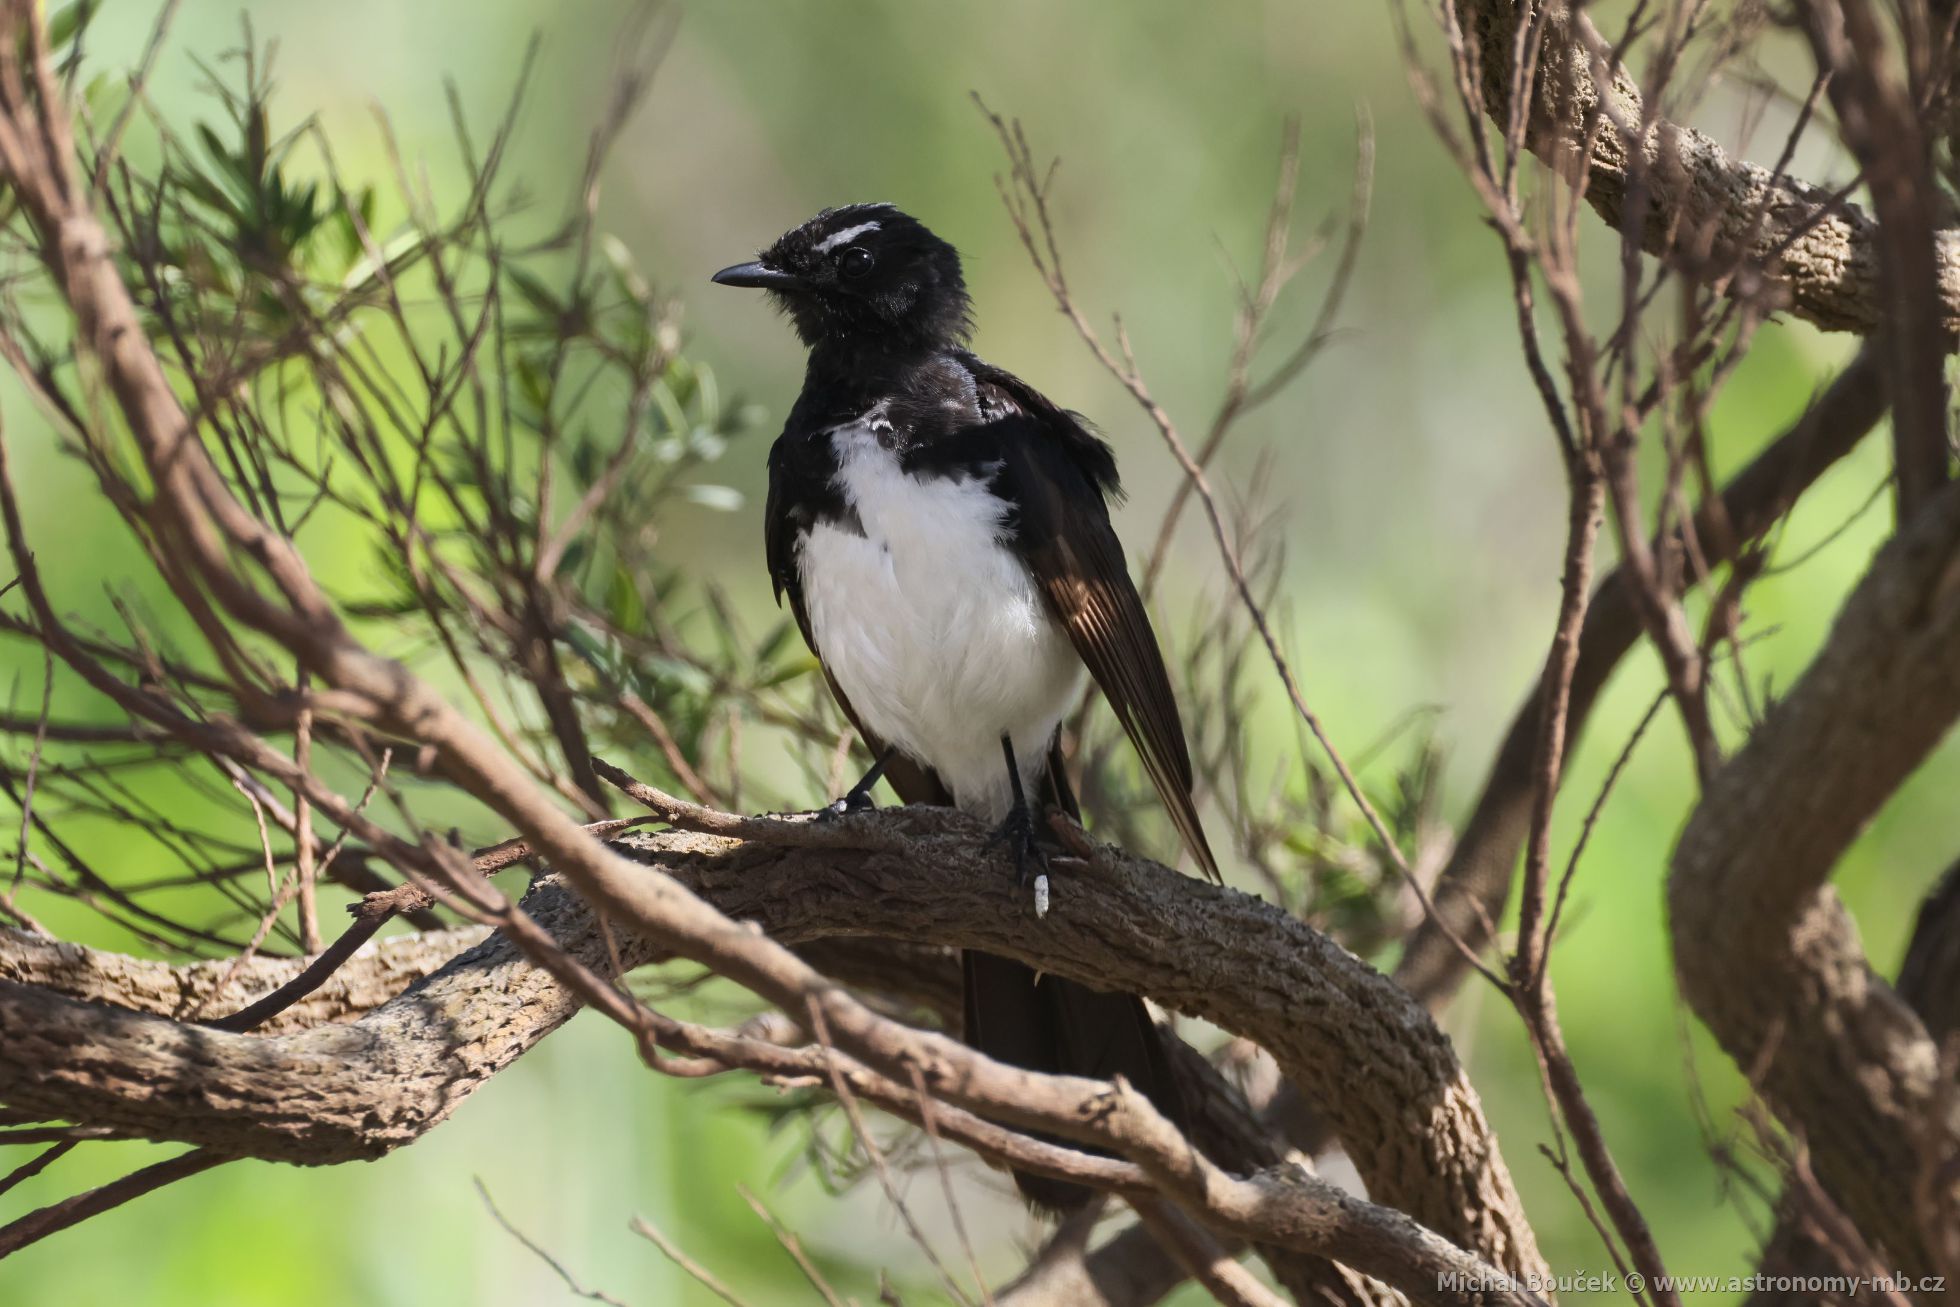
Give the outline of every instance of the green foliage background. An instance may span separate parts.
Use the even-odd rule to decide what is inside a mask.
[[[801,360],[789,332],[752,297],[711,288],[705,278],[824,204],[888,198],[921,216],[966,252],[984,353],[1098,419],[1120,451],[1132,498],[1119,523],[1140,548],[1175,482],[1155,434],[1081,349],[1029,270],[994,193],[997,149],[966,93],[1025,120],[1038,149],[1062,155],[1056,206],[1073,286],[1093,315],[1120,309],[1155,389],[1189,427],[1208,417],[1230,345],[1231,265],[1254,265],[1284,117],[1304,122],[1302,210],[1308,222],[1345,204],[1358,109],[1372,118],[1379,142],[1374,214],[1340,340],[1287,396],[1251,421],[1225,458],[1222,483],[1283,515],[1285,631],[1311,700],[1351,756],[1414,706],[1429,706],[1447,750],[1447,813],[1462,816],[1499,734],[1542,658],[1556,598],[1563,490],[1551,438],[1521,368],[1499,248],[1408,94],[1385,4],[1134,1],[1123,6],[705,0],[689,9],[652,93],[613,157],[601,217],[663,290],[685,298],[690,355],[766,414],[716,469],[746,502],[675,509],[666,537],[678,563],[711,570],[762,630],[772,622],[758,527],[765,444],[795,391]],[[536,1304],[571,1300],[555,1275],[492,1221],[470,1180],[478,1176],[507,1215],[590,1284],[639,1305],[709,1301],[625,1224],[638,1211],[757,1304],[811,1296],[734,1186],[760,1192],[850,1294],[875,1299],[878,1266],[905,1268],[915,1303],[936,1292],[874,1186],[829,1199],[788,1133],[771,1134],[752,1087],[680,1085],[645,1073],[615,1030],[584,1018],[500,1077],[427,1140],[379,1163],[316,1172],[244,1162],[198,1177],[0,1264],[0,1302],[28,1304]],[[1555,972],[1571,1046],[1629,1181],[1678,1273],[1744,1273],[1753,1238],[1707,1155],[1691,1111],[1691,1061],[1726,1132],[1736,1077],[1674,1001],[1659,890],[1667,853],[1692,796],[1679,730],[1663,715],[1607,809],[1585,861]],[[500,111],[533,30],[545,38],[515,170],[552,215],[573,186],[625,10],[607,0],[545,8],[504,0],[258,2],[247,7],[257,33],[280,42],[276,109],[288,124],[319,114],[349,178],[390,186],[374,106],[441,190],[458,182],[440,81],[448,73],[484,125]],[[1549,1257],[1562,1272],[1611,1269],[1576,1205],[1536,1148],[1551,1137],[1528,1048],[1509,1010],[1471,988],[1447,1021],[1472,1067]],[[1914,904],[1956,850],[1960,753],[1949,744],[1860,844],[1838,880],[1882,969],[1896,965]],[[93,614],[127,558],[112,519],[10,382],[0,403],[30,479],[29,523],[55,594]],[[1882,502],[1824,553],[1752,590],[1750,674],[1789,685],[1888,523]],[[1736,468],[1795,415],[1849,342],[1785,325],[1769,329],[1715,409],[1717,470]],[[1613,755],[1660,685],[1644,655],[1618,676],[1577,756],[1558,828],[1562,854]],[[192,61],[238,43],[236,0],[186,0],[152,90],[173,121],[208,113]],[[1791,557],[1850,517],[1885,473],[1882,445],[1872,439],[1807,498],[1784,538]],[[5,1199],[10,1214],[116,1175],[164,1150],[123,1144],[84,1150]],[[1004,1272],[1039,1232],[1011,1201],[977,1198],[970,1213],[989,1269]],[[131,65],[154,17],[148,0],[111,0],[92,37],[100,69]],[[1193,513],[1174,560],[1167,626],[1219,573]],[[934,1182],[920,1177],[911,1194],[949,1263],[959,1259]],[[1261,683],[1273,761],[1293,742],[1275,688]],[[1331,260],[1322,261],[1277,327],[1304,328]],[[1707,125],[1736,145],[1737,95],[1716,94]],[[315,566],[358,576],[363,558],[320,556]],[[38,654],[7,650],[20,676],[38,675]]]

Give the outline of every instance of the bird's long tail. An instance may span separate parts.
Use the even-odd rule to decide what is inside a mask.
[[[1184,1111],[1159,1033],[1143,1002],[1133,995],[1105,992],[1051,975],[1041,975],[1019,962],[967,949],[962,953],[966,1044],[992,1058],[1031,1070],[1108,1080],[1120,1074],[1181,1127]],[[1083,1206],[1092,1193],[1083,1186],[1017,1170],[1013,1179],[1024,1198],[1035,1207],[1057,1212]],[[1073,1147],[1081,1146],[1066,1140],[1052,1140]]]
[[[1143,1002],[1134,995],[1101,991],[1054,975],[1041,975],[1024,963],[968,949],[962,953],[964,1042],[991,1058],[1030,1070],[1108,1080],[1121,1075],[1182,1129],[1188,1121],[1161,1035]],[[1019,1171],[1013,1173],[1017,1188],[1032,1206],[1056,1212],[1079,1208],[1092,1192],[1078,1185]],[[906,802],[948,802],[948,797],[934,775],[887,775]],[[1047,800],[1073,817],[1079,811],[1065,778],[1059,748],[1050,749]]]

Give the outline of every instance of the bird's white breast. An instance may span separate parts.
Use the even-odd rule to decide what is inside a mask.
[[[1026,567],[1000,540],[1009,506],[980,477],[909,473],[879,440],[877,412],[829,434],[838,459],[837,485],[862,527],[861,534],[845,523],[820,522],[801,538],[798,560],[804,601],[821,658],[868,731],[936,770],[960,806],[997,820],[1009,808],[1011,789],[999,739],[1011,735],[1025,779],[1040,775],[1041,759],[1078,683],[1081,665],[1064,632],[1051,616]]]

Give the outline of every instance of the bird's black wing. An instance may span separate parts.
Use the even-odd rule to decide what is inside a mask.
[[[1156,1027],[1144,1003],[1132,995],[1102,992],[1055,976],[1040,976],[1024,962],[962,949],[963,1038],[980,1053],[1030,1069],[1107,1079],[1121,1075],[1181,1126],[1188,1118]],[[849,509],[834,492],[828,448],[791,430],[772,449],[765,527],[768,564],[778,600],[786,594],[805,641],[822,664],[823,658],[804,604],[798,555],[803,534],[825,517],[849,526]],[[884,774],[904,803],[951,805],[951,796],[935,773],[901,754],[890,761]],[[1091,1195],[1088,1189],[1025,1172],[1014,1172],[1015,1182],[1030,1202],[1045,1210],[1064,1211],[1082,1206]],[[941,384],[908,428],[963,426],[969,432],[985,431],[985,415],[944,405],[945,398],[978,400]],[[1058,739],[1051,743],[1048,779],[1050,802],[1075,816],[1077,810],[1063,771]],[[831,692],[875,758],[886,746],[866,731],[848,700],[826,669]],[[1181,743],[1173,710],[1173,738]]]
[[[1005,452],[999,489],[1017,505],[1012,546],[1024,561],[1129,736],[1183,840],[1208,877],[1221,879],[1192,799],[1192,768],[1179,713],[1157,641],[1109,518],[1105,497],[1121,494],[1112,453],[1081,421],[1008,373],[966,355],[965,361],[978,383],[983,430],[994,433]]]
[[[773,589],[779,605],[785,596],[808,649],[816,656],[833,697],[875,761],[886,754],[887,744],[867,731],[825,663],[810,622],[803,596],[797,555],[802,535],[812,528],[822,513],[837,509],[826,498],[834,494],[829,483],[834,470],[812,440],[800,440],[787,433],[773,446],[769,460],[769,487],[765,510],[765,550]],[[934,772],[899,753],[888,761],[883,775],[902,802],[935,805],[951,805],[951,796]]]

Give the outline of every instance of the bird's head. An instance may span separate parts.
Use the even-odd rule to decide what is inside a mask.
[[[753,261],[723,269],[712,277],[718,284],[765,289],[791,319],[805,346],[836,345],[895,349],[959,344],[970,334],[969,305],[957,250],[888,202],[827,209],[782,236]]]

